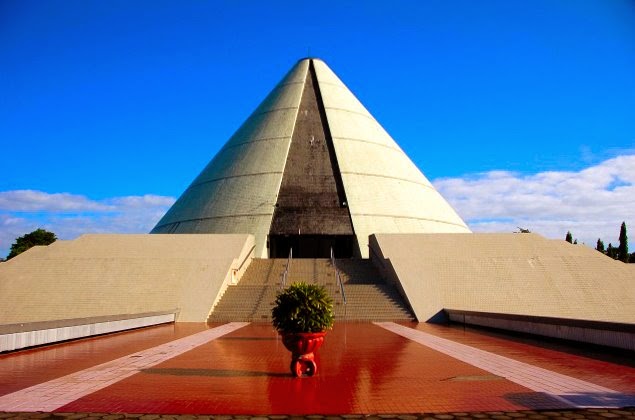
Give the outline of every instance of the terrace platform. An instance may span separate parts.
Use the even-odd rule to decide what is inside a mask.
[[[619,408],[635,406],[635,360],[630,353],[610,354],[591,348],[578,348],[529,339],[505,336],[461,327],[411,323],[337,323],[317,355],[319,373],[316,377],[296,379],[289,374],[290,355],[269,324],[239,323],[208,325],[201,323],[176,323],[97,337],[0,355],[0,417],[28,417],[37,412],[40,417],[109,417],[116,414],[189,415],[301,416],[312,415],[332,416],[409,415],[424,417],[430,413],[455,417],[492,418],[496,416],[536,418],[584,416],[588,418],[635,417],[633,410]],[[73,416],[67,413],[102,413]]]

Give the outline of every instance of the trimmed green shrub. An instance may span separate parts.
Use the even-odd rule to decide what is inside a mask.
[[[333,301],[326,290],[324,286],[313,284],[307,284],[302,282],[292,284],[278,294],[275,301],[275,305],[272,310],[272,323],[275,329],[284,333],[315,332],[320,332],[331,328],[334,322],[333,305]]]

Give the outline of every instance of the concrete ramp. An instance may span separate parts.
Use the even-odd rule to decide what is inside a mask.
[[[402,291],[419,321],[431,321],[454,314],[455,320],[490,326],[635,349],[635,267],[612,259],[585,245],[573,245],[561,240],[549,240],[534,234],[376,234],[370,238],[372,259],[386,277],[391,278]]]
[[[213,306],[228,284],[237,281],[253,256],[254,240],[252,235],[227,234],[183,234],[179,235],[85,235],[73,241],[58,241],[47,247],[36,247],[5,263],[0,264],[0,294],[4,303],[0,306],[0,336],[38,330],[42,327],[57,329],[92,324],[95,319],[100,323],[147,318],[144,314],[155,316],[161,313],[160,322],[166,322],[165,314],[172,314],[171,319],[182,322],[205,322]],[[76,338],[61,334],[61,339]],[[48,335],[58,335],[59,331]]]

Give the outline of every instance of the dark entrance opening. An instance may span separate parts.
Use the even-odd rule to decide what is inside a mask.
[[[336,258],[351,258],[353,255],[354,243],[354,235],[269,235],[269,258],[288,258],[290,248],[293,248],[293,258],[330,258],[330,252],[332,247]]]

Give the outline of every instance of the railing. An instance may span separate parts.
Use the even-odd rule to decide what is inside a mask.
[[[293,252],[292,253],[292,248],[290,248],[286,266],[281,276],[281,289],[282,289],[286,288],[287,278],[288,280],[288,275],[291,264]]]
[[[339,286],[343,304],[344,304],[345,317],[346,319],[346,306],[347,302],[343,282],[342,282],[339,269],[337,267],[336,262],[334,256],[333,248],[331,246],[330,254],[331,252],[331,261],[333,268],[334,266],[335,273],[335,277],[336,281]]]

